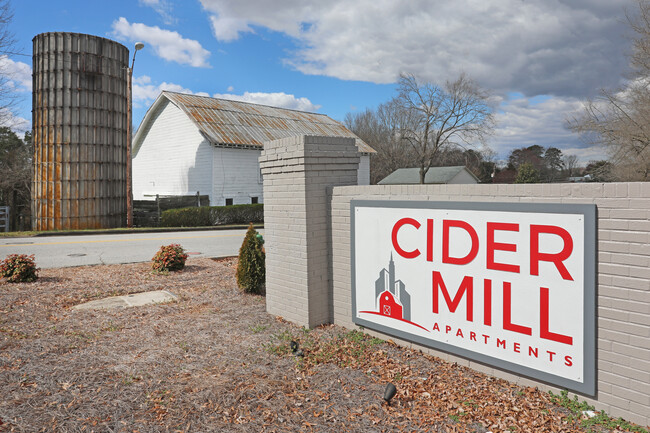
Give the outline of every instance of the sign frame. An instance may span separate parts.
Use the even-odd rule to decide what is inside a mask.
[[[597,283],[597,208],[595,204],[483,202],[439,201],[382,200],[359,200],[355,199],[350,201],[350,235],[351,271],[351,312],[352,322],[359,326],[423,346],[448,353],[492,367],[592,397],[596,395],[596,369]],[[426,338],[357,317],[357,289],[356,284],[357,266],[355,226],[357,208],[423,209],[528,213],[577,214],[584,217],[583,274],[583,382],[581,382],[502,359],[431,339]]]

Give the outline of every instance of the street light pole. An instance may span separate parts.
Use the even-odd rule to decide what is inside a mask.
[[[127,68],[127,86],[128,84],[127,101],[128,108],[127,117],[127,163],[126,184],[127,206],[126,224],[127,228],[133,228],[133,202],[132,179],[132,97],[132,81],[133,69],[135,61],[136,53],[144,47],[143,42],[135,42],[134,51],[132,61],[130,68]]]

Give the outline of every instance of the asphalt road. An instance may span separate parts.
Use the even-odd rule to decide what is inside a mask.
[[[10,254],[34,254],[38,268],[48,268],[103,264],[114,264],[150,261],[160,247],[174,243],[181,244],[190,256],[215,257],[233,256],[237,255],[247,230],[209,230],[207,231],[140,233],[63,236],[8,238],[0,238],[0,261]]]

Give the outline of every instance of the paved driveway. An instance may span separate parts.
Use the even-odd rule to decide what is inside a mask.
[[[0,238],[0,260],[13,253],[35,255],[37,266],[41,268],[67,267],[85,265],[126,263],[150,261],[160,246],[175,243],[181,244],[191,256],[218,257],[237,255],[247,230],[210,230],[204,231],[113,234],[11,238]]]

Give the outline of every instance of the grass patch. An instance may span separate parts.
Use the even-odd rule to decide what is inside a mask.
[[[585,401],[580,402],[576,394],[572,400],[569,396],[567,390],[562,390],[559,395],[555,394],[550,390],[549,393],[551,402],[567,409],[572,413],[571,419],[581,419],[581,426],[590,428],[597,426],[608,428],[640,433],[650,433],[647,429],[628,422],[621,418],[612,418],[603,411],[598,411],[595,417],[583,419],[583,411],[595,411],[595,407],[589,404]]]
[[[32,231],[12,231],[10,232],[0,232],[0,238],[4,238],[23,237],[31,237],[35,236],[40,232]]]
[[[268,325],[257,324],[259,325],[252,326],[250,327],[251,331],[255,334],[262,332],[268,328]]]
[[[270,337],[270,341],[264,345],[264,349],[268,352],[278,356],[282,356],[287,354],[291,352],[290,346],[290,342],[295,338],[292,332],[286,330],[279,333],[274,334]]]
[[[297,341],[304,356],[298,367],[304,369],[320,364],[332,363],[342,367],[359,367],[368,363],[370,358],[369,354],[374,351],[374,347],[384,343],[381,339],[371,337],[357,330],[350,331],[325,338],[315,338],[306,327],[294,333],[286,331],[271,336],[271,342],[264,346],[268,352],[281,356],[291,353],[290,342]]]

